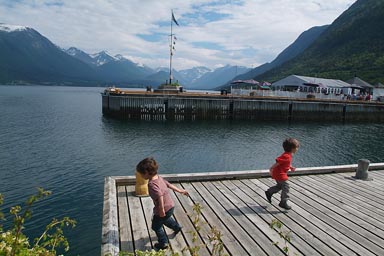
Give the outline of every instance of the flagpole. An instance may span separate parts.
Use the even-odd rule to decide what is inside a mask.
[[[172,31],[173,15],[173,10],[171,10],[171,29],[170,38],[171,36],[170,43],[170,64],[169,81],[170,86],[172,83],[172,63],[173,47],[173,35]]]

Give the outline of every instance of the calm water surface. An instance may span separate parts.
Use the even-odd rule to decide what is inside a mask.
[[[19,204],[36,191],[36,187],[42,187],[53,192],[51,196],[35,205],[33,217],[27,224],[28,234],[33,237],[37,236],[53,217],[69,216],[77,220],[78,224],[74,230],[67,231],[71,248],[69,255],[99,255],[100,251],[104,176],[116,175],[133,175],[137,163],[146,156],[153,156],[159,161],[161,173],[177,173],[266,169],[274,162],[274,158],[282,152],[281,142],[287,137],[296,137],[301,143],[300,149],[294,157],[293,165],[300,167],[347,164],[357,163],[357,159],[366,158],[374,162],[384,162],[384,124],[297,123],[277,122],[220,122],[216,121],[204,122],[172,122],[120,121],[103,118],[101,111],[101,88],[25,86],[0,86],[0,191],[5,197],[5,203],[2,208],[6,213],[11,205]]]

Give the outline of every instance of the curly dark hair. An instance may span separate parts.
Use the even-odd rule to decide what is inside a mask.
[[[300,144],[298,140],[293,138],[287,138],[283,143],[283,145],[282,143],[285,152],[290,152],[295,148],[299,148]]]
[[[152,175],[156,175],[158,170],[158,165],[156,161],[153,157],[148,157],[140,161],[136,167],[136,169],[139,173],[144,174],[148,173],[148,174]]]

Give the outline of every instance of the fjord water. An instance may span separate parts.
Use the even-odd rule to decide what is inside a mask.
[[[42,187],[53,192],[51,196],[35,205],[32,219],[27,224],[27,234],[34,237],[41,233],[46,224],[54,217],[59,218],[67,215],[79,222],[74,230],[65,231],[69,239],[71,249],[69,255],[99,255],[100,251],[104,176],[134,175],[135,166],[142,159],[148,156],[154,156],[160,164],[160,173],[174,173],[232,171],[266,169],[274,162],[274,158],[282,152],[281,142],[287,137],[296,137],[301,143],[300,149],[294,157],[293,166],[301,167],[348,164],[357,163],[357,159],[366,158],[373,162],[384,162],[384,124],[303,123],[242,121],[171,122],[153,121],[121,121],[102,117],[101,96],[102,88],[27,86],[0,86],[0,191],[5,197],[5,202],[2,208],[4,212],[8,211],[10,206],[24,202],[28,196],[36,192],[36,187]]]

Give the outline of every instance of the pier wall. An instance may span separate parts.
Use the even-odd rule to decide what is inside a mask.
[[[103,115],[124,119],[161,120],[269,120],[306,121],[345,121],[349,122],[360,121],[380,122],[384,120],[384,104],[380,103],[372,103],[345,101],[316,101],[293,99],[252,98],[234,97],[228,96],[222,97],[205,96],[167,95],[141,94],[106,95],[102,94],[102,101]]]

